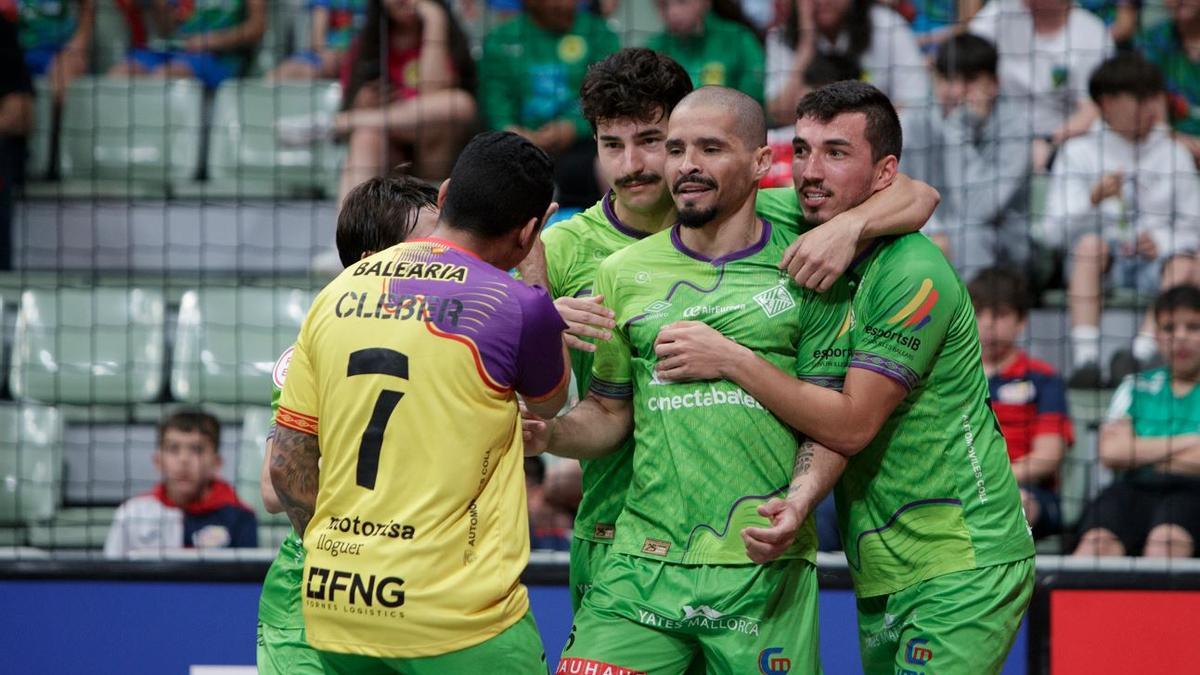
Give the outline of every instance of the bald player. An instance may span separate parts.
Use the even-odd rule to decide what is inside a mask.
[[[804,488],[809,470],[834,456],[829,450],[808,444],[801,448],[793,432],[730,380],[683,385],[665,384],[654,377],[656,337],[662,327],[685,318],[705,322],[786,371],[796,366],[801,313],[809,313],[817,295],[796,285],[779,264],[793,233],[755,215],[756,186],[771,165],[762,110],[753,99],[732,89],[704,87],[683,98],[669,118],[664,176],[679,214],[677,224],[614,253],[599,267],[594,289],[616,316],[612,339],[598,343],[589,395],[565,416],[550,420],[526,419],[527,453],[543,451],[584,460],[605,456],[634,434],[633,477],[611,551],[583,602],[559,666],[559,673],[682,673],[693,658],[701,655],[710,673],[818,671],[816,542],[812,519],[807,519],[781,557],[761,566],[749,558],[742,530],[770,525],[757,509],[776,497]]]

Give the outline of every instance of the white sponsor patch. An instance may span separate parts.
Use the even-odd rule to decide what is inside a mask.
[[[286,349],[280,356],[273,367],[272,376],[274,384],[277,388],[282,389],[286,380],[287,372],[294,350],[294,345]]]

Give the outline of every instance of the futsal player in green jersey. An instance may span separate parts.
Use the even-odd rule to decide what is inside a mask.
[[[673,383],[720,378],[731,380],[798,431],[845,457],[836,495],[841,533],[858,600],[860,644],[866,673],[998,673],[1029,603],[1034,579],[1033,546],[1001,433],[990,407],[972,306],[964,286],[938,249],[923,236],[907,235],[865,245],[846,276],[853,287],[846,342],[832,347],[852,352],[842,389],[815,386],[760,355],[734,333],[693,321],[668,327],[657,339],[658,378]],[[894,174],[901,147],[900,126],[889,99],[871,85],[846,81],[813,92],[800,101],[794,146],[797,189],[808,221],[820,222],[863,200]],[[770,503],[760,511],[773,519],[772,527],[747,532],[750,551],[756,560],[770,560],[789,550],[784,545],[808,515],[808,502],[789,499]],[[829,487],[842,469],[837,461],[813,467],[813,480]]]
[[[345,266],[410,238],[423,237],[433,230],[437,219],[436,188],[407,176],[373,178],[354,188],[347,196],[338,217],[336,237],[339,254]],[[259,606],[256,662],[259,673],[265,675],[316,675],[324,672],[317,652],[306,643],[304,635],[304,622],[301,610],[301,587],[305,553],[302,542],[294,530],[289,530],[264,580]],[[276,495],[269,476],[270,443],[275,430],[272,423],[260,482],[264,506],[269,513],[283,513],[283,507]],[[279,358],[273,370],[271,406],[274,419],[293,350],[290,346]]]
[[[778,264],[795,234],[755,215],[757,183],[770,166],[763,111],[753,99],[732,89],[706,86],[685,97],[671,114],[665,145],[667,156],[662,177],[670,187],[678,212],[677,225],[625,247],[600,264],[594,289],[616,316],[612,338],[598,345],[588,397],[565,416],[547,421],[529,417],[527,452],[547,451],[580,458],[604,457],[633,433],[632,477],[611,550],[583,601],[558,669],[562,671],[682,673],[695,658],[702,658],[710,673],[742,673],[765,659],[776,668],[785,662],[798,673],[819,671],[815,537],[810,517],[780,559],[762,566],[751,560],[739,535],[744,527],[769,525],[755,509],[803,480],[811,464],[839,459],[835,453],[809,445],[797,464],[798,441],[790,429],[731,381],[711,381],[696,385],[669,385],[654,378],[654,340],[663,325],[688,316],[735,333],[773,363],[788,370],[795,366],[801,314],[812,312],[815,293],[796,284]]]
[[[581,87],[581,108],[595,135],[600,173],[611,189],[595,206],[544,231],[544,270],[539,270],[534,254],[521,266],[523,278],[547,286],[571,333],[592,338],[591,342],[567,336],[580,399],[589,389],[595,340],[606,340],[611,335],[612,315],[592,292],[596,270],[609,255],[674,224],[676,212],[665,178],[667,120],[677,103],[693,89],[686,71],[670,57],[647,49],[625,48],[590,67]],[[928,186],[901,176],[894,185],[829,225],[804,235],[783,255],[800,282],[825,291],[849,261],[858,238],[914,230],[928,218],[937,202],[936,193]],[[577,511],[571,552],[570,581],[573,608],[577,610],[583,595],[611,546],[630,479],[632,439],[628,439],[621,449],[607,457],[582,461],[582,498]],[[760,190],[757,211],[790,236],[805,229],[792,189]]]

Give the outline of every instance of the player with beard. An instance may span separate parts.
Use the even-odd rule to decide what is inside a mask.
[[[809,443],[801,447],[791,430],[730,380],[716,380],[697,385],[666,385],[654,377],[654,341],[663,325],[690,317],[736,336],[769,362],[790,371],[795,365],[802,315],[821,310],[815,293],[796,284],[778,265],[795,234],[755,215],[756,186],[771,164],[762,109],[753,99],[732,89],[705,86],[682,99],[669,118],[663,179],[670,185],[679,223],[608,256],[597,271],[594,289],[616,316],[611,339],[598,343],[588,397],[565,416],[545,421],[526,416],[527,453],[544,452],[590,460],[613,453],[633,434],[632,475],[609,555],[584,598],[558,671],[682,673],[695,658],[703,658],[710,673],[740,673],[766,654],[778,664],[787,660],[798,673],[819,671],[815,535],[810,517],[778,560],[756,565],[739,536],[746,527],[768,527],[771,523],[756,510],[777,495],[808,491],[809,472],[839,458],[834,453]]]
[[[811,383],[759,354],[759,346],[720,326],[694,321],[667,327],[656,341],[657,377],[675,387],[716,378],[736,383],[793,428],[841,455],[812,474],[822,492],[845,467],[835,492],[841,534],[857,596],[860,645],[865,672],[999,673],[1032,595],[1034,549],[999,426],[990,406],[973,306],[963,284],[936,246],[923,236],[908,235],[866,244],[845,276],[854,287],[844,326],[821,353],[850,356],[844,382]],[[901,131],[893,104],[876,88],[860,82],[842,82],[811,93],[799,102],[795,140],[795,174],[807,218],[820,221],[860,202],[891,180],[901,151]],[[805,536],[812,502],[807,496],[772,501],[759,512],[772,518],[772,527],[746,532],[754,559],[765,561],[786,555],[793,531]]]
[[[613,327],[612,314],[593,293],[593,283],[600,263],[612,254],[675,223],[675,203],[663,178],[667,156],[665,144],[669,116],[681,99],[693,90],[687,72],[668,56],[646,49],[630,48],[619,51],[590,68],[581,88],[581,107],[595,134],[601,174],[611,189],[597,205],[543,232],[545,270],[533,254],[521,266],[525,279],[546,286],[571,332],[585,339],[568,338],[579,397],[585,397],[590,385],[595,341],[609,339]],[[783,256],[801,283],[828,288],[849,262],[858,239],[911,231],[928,219],[937,203],[936,192],[927,186],[899,175],[895,184],[829,224],[801,236]],[[582,487],[571,550],[570,587],[575,611],[611,546],[630,481],[632,438],[607,457],[580,462],[561,462],[550,472],[558,474],[559,483]],[[790,237],[807,229],[792,189],[760,190],[756,208]]]

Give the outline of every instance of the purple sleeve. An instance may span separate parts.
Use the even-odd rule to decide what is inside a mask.
[[[553,392],[566,377],[568,365],[563,359],[562,332],[566,326],[546,291],[538,287],[532,287],[525,293],[520,294],[522,309],[522,323],[516,361],[517,368],[515,389],[522,395],[534,399],[542,398]]]

